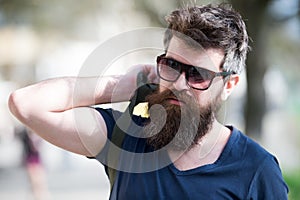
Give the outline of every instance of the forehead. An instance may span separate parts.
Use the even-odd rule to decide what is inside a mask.
[[[222,50],[213,48],[207,49],[200,48],[198,49],[191,47],[185,43],[182,39],[179,38],[174,36],[171,40],[167,51],[166,57],[172,58],[183,63],[200,67],[208,69],[214,71],[219,71],[224,58],[224,53]]]

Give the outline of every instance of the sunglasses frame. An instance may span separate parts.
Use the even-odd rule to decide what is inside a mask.
[[[157,63],[157,73],[160,78],[166,81],[171,82],[176,82],[184,70],[186,72],[188,71],[182,69],[192,68],[196,68],[198,72],[199,71],[202,70],[207,72],[210,74],[212,74],[212,78],[210,80],[209,84],[204,88],[199,88],[192,86],[189,82],[188,77],[189,79],[189,74],[186,73],[185,76],[186,81],[188,86],[191,88],[198,90],[207,90],[211,85],[214,79],[215,78],[220,76],[224,78],[225,77],[234,74],[234,72],[228,72],[224,71],[220,72],[215,72],[204,68],[186,64],[180,62],[174,59],[165,57],[166,55],[167,54],[163,54],[158,56],[156,61]],[[177,77],[175,78],[177,79],[171,80],[167,79],[161,76],[159,68],[159,63],[162,59],[171,60],[174,62],[179,64],[179,72]]]

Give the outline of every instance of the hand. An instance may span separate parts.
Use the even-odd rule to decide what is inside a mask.
[[[119,77],[118,83],[116,84],[114,93],[113,102],[123,96],[123,100],[129,100],[133,96],[135,92],[138,87],[143,86],[141,85],[137,85],[137,80],[140,73],[144,74],[142,83],[138,83],[141,84],[158,84],[159,80],[159,79],[156,72],[156,67],[153,65],[139,64],[141,65],[136,65],[130,68],[127,72],[127,73]]]
[[[128,72],[124,75],[124,79],[135,81],[132,83],[136,83],[139,75],[141,72],[144,76],[142,77],[144,78],[143,81],[145,83],[152,84],[158,84],[159,82],[159,78],[157,75],[157,73],[156,66],[152,65],[140,64],[141,65],[136,65],[130,68]]]

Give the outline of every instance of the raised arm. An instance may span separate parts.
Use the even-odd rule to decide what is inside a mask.
[[[70,77],[58,78],[46,80],[30,86],[17,90],[10,95],[9,102],[9,107],[12,113],[23,123],[47,141],[66,150],[76,153],[88,156],[94,156],[100,152],[106,141],[107,132],[105,123],[101,115],[94,108],[88,107],[93,105],[105,103],[125,101],[130,99],[136,88],[136,84],[135,80],[136,74],[140,71],[146,73],[148,78],[155,77],[153,71],[152,67],[140,66],[123,76],[97,77],[79,78],[81,77]]]

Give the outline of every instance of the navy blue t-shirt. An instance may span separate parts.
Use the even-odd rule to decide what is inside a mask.
[[[110,199],[131,200],[136,199],[140,200],[155,199],[195,199],[216,200],[231,199],[254,200],[258,199],[265,200],[282,200],[287,199],[288,189],[284,181],[276,158],[252,140],[233,127],[228,127],[232,131],[229,139],[219,158],[214,163],[188,170],[182,171],[178,170],[171,162],[163,162],[169,160],[165,153],[156,154],[150,153],[154,150],[146,143],[146,139],[130,134],[125,136],[122,146],[125,151],[120,154],[119,162],[125,164],[117,174],[115,182],[111,192]],[[121,113],[108,109],[98,109],[106,122],[108,134],[108,141],[103,150],[96,158],[107,168],[107,153],[116,119]],[[134,123],[129,127],[128,132],[139,132],[137,125],[142,126],[145,121],[143,117],[133,116]],[[125,155],[128,151],[130,155],[137,154],[137,159]],[[143,152],[147,156],[139,158]],[[157,168],[152,167],[157,165]]]

